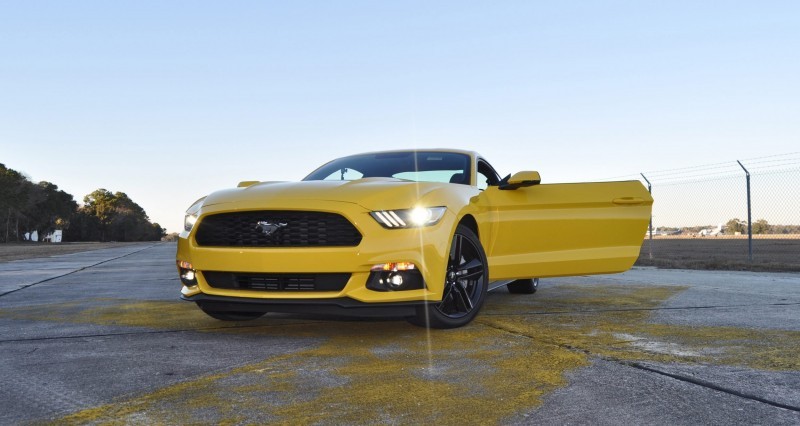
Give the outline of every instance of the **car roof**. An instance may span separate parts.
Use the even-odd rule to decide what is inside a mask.
[[[474,151],[458,149],[446,148],[415,148],[413,149],[407,149],[387,150],[366,152],[362,152],[356,153],[339,158],[341,158],[359,155],[364,155],[383,154],[390,153],[413,152],[432,152],[455,153],[467,155],[474,159],[479,157],[483,158],[480,154]]]

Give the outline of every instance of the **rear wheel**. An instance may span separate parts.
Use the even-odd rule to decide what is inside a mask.
[[[227,311],[221,311],[209,309],[198,303],[198,307],[207,315],[215,319],[225,321],[242,321],[253,320],[259,318],[265,314],[264,312],[249,312]]]
[[[532,279],[526,279],[516,280],[508,284],[507,283],[507,288],[510,293],[517,294],[532,294],[536,292],[538,288],[539,280],[537,277]]]
[[[488,268],[486,256],[478,238],[470,229],[460,224],[456,229],[451,247],[445,277],[444,295],[441,301],[418,307],[416,315],[408,320],[412,323],[419,326],[444,329],[460,327],[469,323],[478,313],[486,297],[488,284]]]

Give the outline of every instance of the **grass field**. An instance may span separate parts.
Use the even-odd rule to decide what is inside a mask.
[[[721,238],[707,237],[705,238],[656,238],[644,241],[639,258],[635,264],[639,266],[654,266],[662,268],[685,269],[746,270],[754,271],[789,272],[800,272],[800,238],[761,238],[753,239],[753,262],[748,260],[748,238]]]
[[[137,244],[135,243],[104,243],[92,242],[54,243],[28,242],[26,243],[10,243],[0,244],[0,262],[33,258],[46,257],[101,249],[108,248],[119,247],[126,244]]]

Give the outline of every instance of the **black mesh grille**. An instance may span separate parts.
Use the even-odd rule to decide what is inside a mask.
[[[213,288],[273,291],[341,291],[347,283],[351,275],[346,273],[300,274],[276,274],[219,272],[215,271],[202,271],[203,276],[208,284]]]
[[[236,247],[297,247],[320,246],[356,246],[360,243],[362,236],[348,220],[339,214],[322,212],[286,211],[251,211],[247,212],[224,213],[207,216],[200,222],[195,238],[199,246]],[[265,230],[272,232],[267,236]]]

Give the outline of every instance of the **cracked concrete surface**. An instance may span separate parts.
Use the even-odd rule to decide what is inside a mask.
[[[660,270],[641,267],[619,275],[544,279],[535,295],[510,295],[502,288],[491,293],[481,314],[470,326],[455,330],[423,330],[398,319],[371,321],[271,314],[253,322],[223,323],[207,318],[191,304],[179,301],[173,244],[156,244],[0,264],[0,375],[0,423],[52,422],[57,423],[233,423],[404,424],[408,423],[557,424],[799,424],[800,416],[800,274]]]

